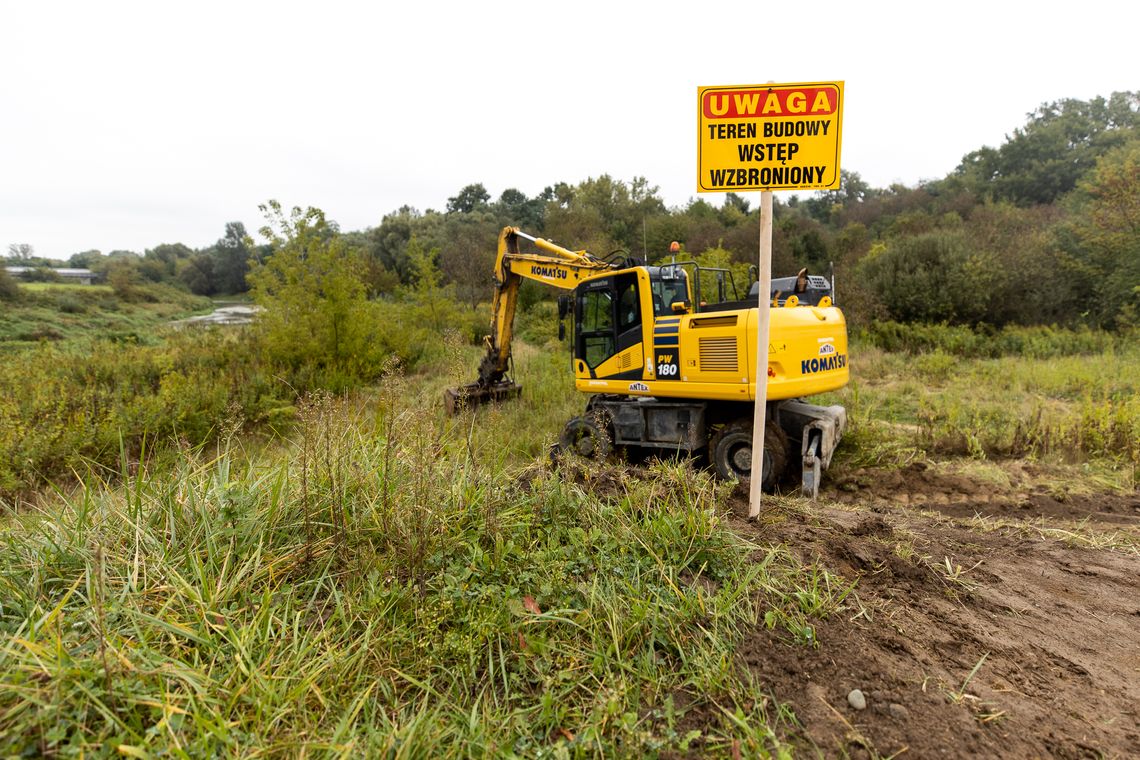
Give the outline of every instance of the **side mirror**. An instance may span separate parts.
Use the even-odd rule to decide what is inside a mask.
[[[557,301],[558,305],[558,319],[563,320],[570,313],[571,307],[571,297],[567,295],[563,295],[558,297]]]
[[[559,320],[558,329],[558,337],[559,341],[565,341],[566,337],[566,332],[565,323]]]
[[[686,301],[676,301],[671,303],[671,310],[675,313],[684,313],[688,311],[688,305]]]

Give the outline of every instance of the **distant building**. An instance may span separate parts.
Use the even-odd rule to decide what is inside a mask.
[[[99,279],[100,275],[87,268],[47,268],[64,282],[90,285]],[[36,280],[36,272],[44,268],[13,266],[6,266],[5,270],[16,279],[27,280]]]

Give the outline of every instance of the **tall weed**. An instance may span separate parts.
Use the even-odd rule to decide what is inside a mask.
[[[1100,354],[1135,340],[1135,336],[1092,330],[1086,327],[1071,329],[1046,326],[1006,326],[999,330],[942,324],[877,321],[864,326],[856,335],[857,339],[886,351],[920,354],[938,351],[963,358],[998,358],[1004,356],[1020,356],[1038,359],[1045,359],[1082,354]]]
[[[805,637],[812,617],[829,613],[842,602],[841,586],[777,552],[758,565],[751,558],[764,551],[726,528],[717,484],[681,463],[623,476],[590,465],[559,473],[511,470],[481,446],[473,428],[490,426],[501,439],[512,433],[505,417],[443,419],[435,396],[412,396],[400,375],[390,373],[377,404],[320,394],[304,399],[288,451],[244,466],[229,447],[211,461],[180,457],[164,475],[139,470],[118,487],[88,478],[80,492],[47,511],[16,515],[3,535],[5,558],[0,573],[0,716],[0,754],[120,753],[192,756],[313,752],[368,756],[636,755],[737,750],[752,756],[780,755],[779,712],[757,684],[738,673],[732,651],[744,628],[763,618]],[[693,708],[709,716],[695,725],[682,719]]]

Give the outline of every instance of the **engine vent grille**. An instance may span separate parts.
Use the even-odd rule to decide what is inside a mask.
[[[737,341],[735,336],[727,336],[723,337],[699,338],[699,362],[701,371],[726,372],[738,372],[738,366]]]
[[[632,352],[626,352],[619,357],[619,370],[627,370],[632,366],[633,362]]]
[[[693,318],[690,323],[691,328],[735,327],[737,323],[737,315],[731,315],[729,316],[709,317]]]

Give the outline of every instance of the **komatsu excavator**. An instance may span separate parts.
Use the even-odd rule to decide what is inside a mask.
[[[521,281],[530,279],[572,292],[559,298],[560,337],[566,316],[572,316],[572,365],[577,390],[591,394],[584,414],[568,421],[559,439],[561,449],[589,457],[603,457],[616,448],[704,454],[721,477],[748,480],[751,468],[759,291],[755,282],[747,299],[727,300],[731,273],[682,261],[651,267],[630,259],[603,259],[584,251],[572,251],[509,226],[499,236],[491,326],[476,382],[445,391],[446,410],[453,415],[464,407],[519,397],[522,387],[510,379],[513,326]],[[762,487],[771,491],[784,472],[795,446],[802,457],[801,488],[813,498],[847,423],[842,406],[816,406],[801,399],[842,388],[849,378],[845,316],[832,303],[832,282],[802,270],[799,276],[772,280]]]

